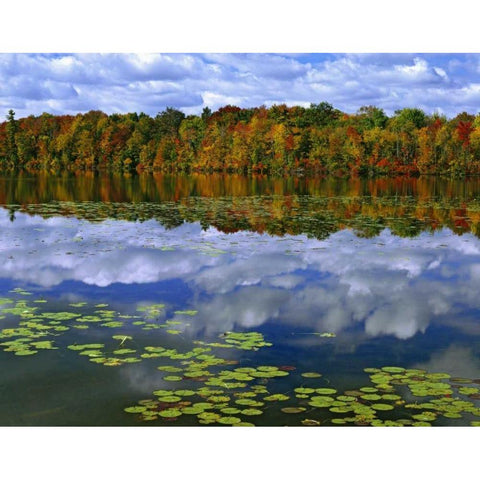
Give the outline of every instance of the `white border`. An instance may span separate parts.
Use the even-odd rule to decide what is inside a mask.
[[[24,0],[20,2],[3,2],[1,10],[0,35],[0,51],[7,52],[293,52],[413,52],[424,53],[434,52],[455,53],[480,51],[480,38],[478,34],[478,3],[471,0],[401,0],[338,0],[334,2],[323,0],[243,0],[238,2],[230,0],[183,0],[157,2],[145,0],[83,0],[79,2],[60,0]]]
[[[474,1],[417,0],[307,1],[217,0],[162,2],[112,0],[85,0],[76,3],[63,0],[23,1],[2,4],[0,22],[0,52],[368,52],[479,52],[478,9]],[[2,473],[7,478],[27,478],[31,476],[52,479],[108,478],[113,480],[149,477],[256,479],[315,477],[358,478],[456,478],[475,471],[477,448],[473,428],[391,429],[353,428],[150,428],[1,428]]]

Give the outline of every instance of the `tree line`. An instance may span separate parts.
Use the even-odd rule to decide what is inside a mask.
[[[0,124],[0,170],[22,169],[30,171],[87,171],[104,170],[130,172],[176,171],[277,173],[304,172],[353,176],[442,174],[454,176],[480,175],[480,116],[464,112],[451,119],[438,114],[428,115],[418,108],[403,108],[390,117],[374,105],[362,107],[354,114],[343,113],[325,101],[308,107],[279,105],[244,108],[228,105],[212,112],[207,106],[200,115],[187,115],[175,108],[168,108],[153,117],[144,113],[112,114],[94,111],[76,115],[53,115],[45,113],[16,120],[14,111],[10,109],[5,122]]]

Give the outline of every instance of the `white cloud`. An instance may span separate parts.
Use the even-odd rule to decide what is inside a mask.
[[[0,54],[0,109],[14,108],[19,116],[43,113],[77,113],[99,108],[108,113],[118,112],[141,111],[154,115],[168,106],[178,107],[188,113],[199,113],[205,105],[215,109],[228,103],[244,107],[281,103],[304,105],[326,101],[347,112],[355,112],[361,105],[374,104],[383,108],[390,114],[400,108],[416,106],[430,113],[440,110],[452,116],[464,110],[476,113],[480,106],[480,97],[476,72],[480,64],[478,55],[446,55],[380,54],[314,55],[240,54],[78,54],[55,55],[33,54]]]

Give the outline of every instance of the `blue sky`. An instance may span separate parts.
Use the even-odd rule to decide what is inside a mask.
[[[154,115],[168,106],[178,108],[188,114],[200,112],[206,105],[214,110],[226,104],[247,107],[280,103],[305,106],[325,101],[344,111],[352,113],[364,105],[377,105],[391,115],[397,108],[418,107],[429,113],[437,112],[452,116],[464,110],[475,114],[480,111],[480,54],[278,54],[211,54],[99,54],[0,54],[0,113],[5,114],[12,107],[19,117],[46,112],[57,114],[72,114],[97,109],[110,113],[143,112]]]

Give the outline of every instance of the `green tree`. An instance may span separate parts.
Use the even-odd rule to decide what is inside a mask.
[[[419,129],[426,126],[427,121],[427,117],[424,112],[420,109],[416,108],[403,108],[405,109],[395,111],[397,125],[399,126],[400,130],[411,130],[413,126],[413,128]]]
[[[339,117],[341,113],[337,110],[330,104],[326,102],[322,102],[318,104],[312,103],[308,109],[306,109],[304,117],[305,118],[306,126],[325,127],[334,124]]]
[[[372,129],[377,127],[379,128],[383,128],[386,126],[388,119],[387,115],[384,113],[383,109],[373,106],[362,106],[358,111],[358,115],[360,118],[360,123],[364,130]]]
[[[18,129],[18,124],[15,118],[15,112],[11,109],[10,109],[7,116],[7,143],[6,154],[8,163],[12,167],[18,166],[18,150],[16,142],[16,136]]]
[[[185,117],[185,114],[179,110],[167,106],[167,109],[156,116],[155,121],[158,133],[160,137],[171,136],[177,136],[182,121]]]

